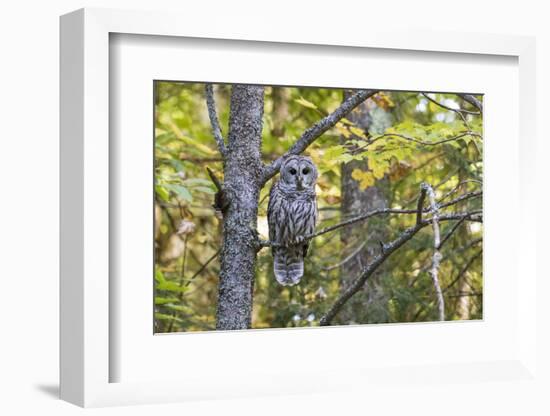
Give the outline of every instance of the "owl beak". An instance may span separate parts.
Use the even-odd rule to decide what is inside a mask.
[[[304,189],[303,185],[302,178],[298,178],[297,185],[298,183],[298,190],[302,190]]]

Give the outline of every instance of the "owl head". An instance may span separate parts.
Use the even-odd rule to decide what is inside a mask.
[[[315,186],[317,178],[317,168],[309,157],[303,156],[293,156],[286,157],[283,161],[280,170],[280,180],[285,187],[285,188],[300,191],[313,190]]]

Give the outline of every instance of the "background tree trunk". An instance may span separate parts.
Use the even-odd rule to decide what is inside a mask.
[[[341,258],[347,259],[350,255],[354,255],[341,266],[340,282],[343,292],[358,275],[371,259],[380,251],[379,241],[385,241],[385,227],[383,221],[375,217],[367,221],[342,229],[340,237],[344,251]],[[364,190],[360,189],[359,182],[352,178],[353,169],[368,170],[368,159],[358,161],[353,161],[343,164],[341,168],[341,214],[343,219],[351,217],[359,213],[388,207],[387,195],[388,179],[384,178],[377,181],[376,185],[371,186]],[[339,323],[363,323],[382,320],[379,316],[369,316],[369,308],[382,294],[377,291],[376,277],[368,280],[361,291],[348,301],[338,316]],[[377,105],[371,100],[367,100],[346,117],[358,127],[367,132],[371,126],[372,120],[370,112]]]
[[[227,207],[224,212],[223,229],[223,240],[221,254],[221,266],[217,310],[217,319],[216,328],[220,330],[247,329],[251,327],[252,299],[254,283],[256,255],[256,233],[261,171],[262,167],[260,155],[264,98],[264,88],[258,86],[234,85],[232,89],[229,125],[228,148],[224,171],[224,201]]]

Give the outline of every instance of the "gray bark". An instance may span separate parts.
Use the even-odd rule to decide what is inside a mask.
[[[224,213],[220,279],[217,310],[217,329],[224,330],[246,329],[251,327],[252,302],[257,248],[256,243],[257,212],[262,168],[260,154],[264,97],[264,88],[258,86],[234,85],[232,89],[227,153],[225,161],[224,176],[225,180],[223,191],[227,207]]]

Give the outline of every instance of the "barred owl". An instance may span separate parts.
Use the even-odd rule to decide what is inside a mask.
[[[304,237],[314,232],[317,218],[317,204],[315,190],[315,186],[317,178],[317,169],[309,157],[302,156],[290,156],[283,161],[280,170],[280,179],[271,187],[268,209],[269,240],[276,244],[272,249],[274,261],[274,272],[276,279],[281,285],[290,286],[298,284],[304,272],[304,258],[307,253],[309,242],[304,241]]]

